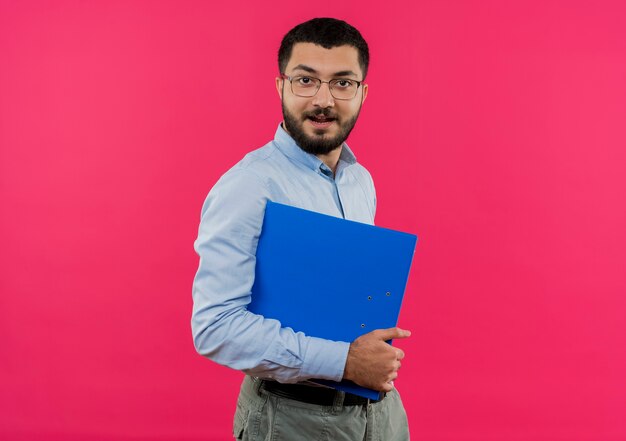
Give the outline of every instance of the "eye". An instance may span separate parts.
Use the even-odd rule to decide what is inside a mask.
[[[298,77],[296,80],[299,86],[311,86],[315,84],[315,82],[313,78],[304,76],[302,77]]]
[[[344,79],[337,79],[339,80],[335,80],[334,84],[336,87],[343,88],[350,88],[355,84],[353,81]]]

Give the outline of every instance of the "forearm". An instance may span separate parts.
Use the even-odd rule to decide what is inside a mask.
[[[271,378],[284,383],[291,383],[314,378],[338,381],[342,378],[349,347],[349,343],[332,341],[306,336],[302,333],[297,333],[289,328],[281,328],[278,321],[261,317],[246,310],[242,307],[228,311],[217,306],[200,308],[193,314],[192,325],[195,347],[200,354],[218,363],[244,372],[248,374],[264,378]]]

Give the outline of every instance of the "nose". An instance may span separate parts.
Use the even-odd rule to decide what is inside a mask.
[[[319,89],[314,97],[313,101],[313,105],[318,106],[323,108],[328,107],[334,107],[334,99],[330,91],[330,87],[328,82],[321,84]]]

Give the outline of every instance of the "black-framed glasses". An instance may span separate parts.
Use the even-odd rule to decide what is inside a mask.
[[[297,76],[293,77],[282,74],[280,77],[289,81],[291,86],[292,93],[297,96],[302,97],[312,97],[316,95],[323,83],[328,83],[330,92],[333,97],[338,100],[350,100],[355,97],[359,88],[363,82],[350,79],[332,79],[328,81],[322,81],[321,79],[309,76]]]

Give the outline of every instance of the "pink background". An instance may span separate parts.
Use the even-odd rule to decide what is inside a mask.
[[[228,440],[241,374],[207,361],[194,352],[190,331],[191,285],[198,261],[193,249],[203,198],[220,175],[250,150],[268,142],[282,117],[275,89],[276,53],[282,35],[293,25],[319,14],[346,19],[361,30],[371,47],[370,94],[349,144],[375,177],[379,198],[378,225],[414,232],[420,237],[400,324],[414,332],[412,339],[398,343],[408,354],[397,383],[407,407],[414,440],[626,440],[626,9],[622,1],[405,1],[316,3],[314,14],[301,11],[299,2],[105,1],[0,1],[0,440]]]

